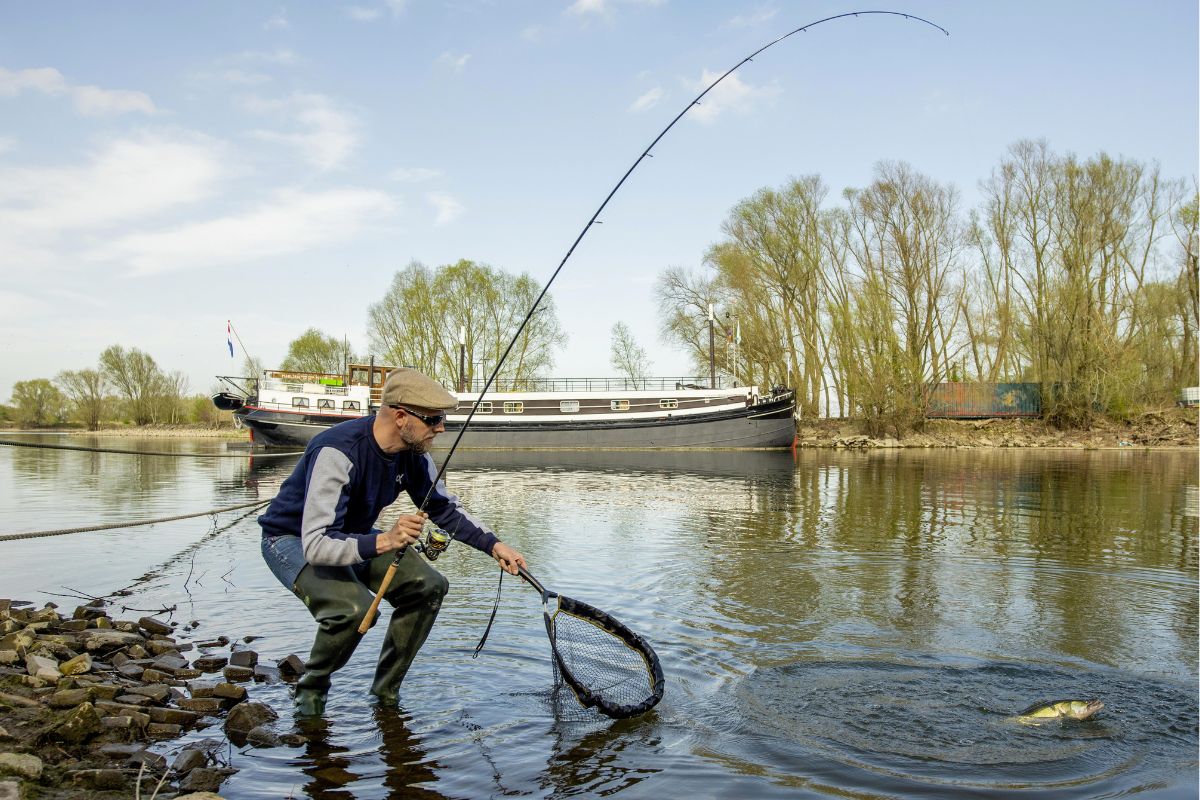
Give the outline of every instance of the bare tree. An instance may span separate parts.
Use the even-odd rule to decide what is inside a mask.
[[[627,378],[635,389],[648,377],[652,364],[644,348],[637,344],[627,324],[619,320],[613,327],[610,350],[610,363],[617,372]]]
[[[463,260],[433,271],[415,261],[394,275],[390,290],[368,310],[368,325],[372,349],[390,364],[416,367],[450,386],[458,383],[460,332],[465,329],[466,369],[468,382],[492,372],[541,290],[529,275],[514,276],[475,262]],[[517,339],[499,377],[499,387],[512,388],[541,375],[552,367],[554,350],[565,342],[552,298],[546,295]]]
[[[126,351],[121,345],[113,345],[103,351],[99,358],[100,369],[106,380],[116,388],[127,402],[126,412],[136,424],[142,425],[154,421],[155,411],[155,400],[162,378],[161,371],[152,357],[136,348]]]
[[[88,369],[73,371],[63,371],[56,376],[55,381],[66,396],[76,417],[91,431],[98,430],[103,415],[106,402],[107,382],[100,370]]]

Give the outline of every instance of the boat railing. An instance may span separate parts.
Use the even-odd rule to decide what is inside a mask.
[[[264,379],[261,383],[261,389],[264,391],[268,390],[298,393],[333,395],[344,396],[348,394],[348,387],[310,383],[306,384]]]
[[[737,388],[737,383],[718,377],[715,388],[706,377],[684,376],[643,378],[634,380],[626,377],[594,378],[540,378],[513,380],[498,379],[488,392],[535,392],[626,391],[671,391]],[[467,382],[465,393],[477,393],[484,389],[487,380],[479,379]]]

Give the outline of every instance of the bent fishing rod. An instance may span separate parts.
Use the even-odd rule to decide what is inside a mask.
[[[936,29],[949,37],[949,31],[934,22],[909,13],[883,10],[865,10],[842,13],[817,20],[780,36],[749,54],[710,83],[663,128],[624,173],[585,224],[544,286],[514,334],[490,375],[458,432],[429,489],[418,510],[423,512],[474,417],[485,394],[490,390],[505,362],[552,285],[581,242],[597,221],[601,214],[626,181],[645,159],[653,157],[651,151],[692,108],[701,104],[701,100],[733,73],[760,54],[779,43],[824,23],[846,18],[872,15],[895,16],[918,22]],[[400,549],[384,577],[379,589],[359,628],[359,633],[365,633],[373,619],[383,596],[406,549]]]

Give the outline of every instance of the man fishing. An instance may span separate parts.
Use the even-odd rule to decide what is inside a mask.
[[[457,405],[456,399],[434,380],[413,369],[403,368],[389,372],[382,390],[381,405],[376,414],[342,423],[316,436],[259,521],[263,531],[262,550],[267,565],[281,583],[303,601],[319,627],[294,699],[299,716],[322,715],[333,673],[346,664],[361,639],[357,629],[397,552],[418,541],[427,517],[461,541],[493,557],[505,571],[515,575],[526,563],[521,553],[501,542],[492,531],[466,513],[440,480],[434,485],[437,469],[428,451],[437,434],[444,432],[445,413]],[[370,691],[382,705],[395,705],[400,684],[431,629],[449,582],[411,548],[398,561],[396,573],[382,598],[394,607]],[[427,496],[426,511],[401,515],[386,532],[373,527],[382,511],[396,499],[403,489],[418,507]]]

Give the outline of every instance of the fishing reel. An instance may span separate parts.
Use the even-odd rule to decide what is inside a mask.
[[[427,559],[433,563],[449,547],[452,537],[449,533],[443,530],[427,519],[423,527],[424,538],[422,543],[422,549]]]

